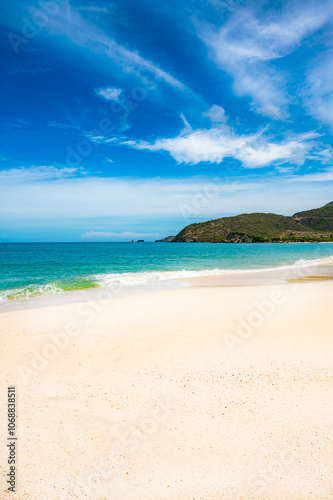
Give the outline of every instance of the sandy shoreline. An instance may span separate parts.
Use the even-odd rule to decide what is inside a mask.
[[[89,289],[39,295],[17,300],[8,300],[0,301],[0,313],[9,311],[69,304],[97,300],[101,297],[112,300],[117,298],[135,294],[175,289],[186,286],[196,287],[225,286],[248,286],[267,285],[286,284],[290,282],[307,282],[333,280],[333,264],[321,262],[317,264],[313,263],[297,266],[291,265],[270,269],[226,270],[224,274],[212,274],[195,277],[186,277],[168,278],[164,280],[147,282],[144,284],[132,286],[121,286],[117,288],[111,288],[100,286]]]
[[[332,479],[333,441],[333,340],[332,281],[284,283],[280,276],[277,282],[260,286],[253,282],[235,287],[198,282],[193,287],[131,295],[108,300],[103,293],[83,302],[59,303],[55,301],[5,311],[0,314],[2,345],[1,380],[1,407],[6,408],[6,386],[15,383],[18,393],[18,450],[19,462],[17,498],[56,500],[75,498],[108,499],[266,499],[333,499]],[[4,475],[7,471],[6,448],[1,446],[2,492],[5,488]],[[1,443],[6,441],[6,414],[1,412]]]

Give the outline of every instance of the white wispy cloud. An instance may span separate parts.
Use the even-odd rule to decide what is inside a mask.
[[[6,119],[7,120],[1,120],[1,124],[2,128],[8,129],[17,128],[23,128],[30,124],[26,121],[22,119],[14,119],[10,120]]]
[[[117,137],[108,137],[102,134],[96,135],[96,133],[90,132],[84,132],[85,137],[90,141],[95,144],[109,144],[117,141]],[[118,132],[121,131],[127,130],[128,126],[125,120],[123,120],[123,126],[118,128]]]
[[[105,221],[112,221],[112,232],[119,234],[123,230],[114,231],[114,226],[127,217],[132,221],[137,221],[143,218],[158,218],[162,222],[170,217],[179,218],[179,230],[188,223],[188,216],[201,220],[233,214],[258,211],[259,206],[261,211],[290,214],[300,210],[323,205],[332,199],[332,182],[292,182],[279,176],[269,179],[247,179],[231,176],[221,168],[221,172],[216,172],[206,176],[177,179],[147,178],[147,179],[92,177],[84,176],[75,178],[47,179],[30,179],[24,182],[0,183],[0,212],[6,215],[6,220],[18,225],[27,220],[30,226],[42,227],[53,224],[58,226],[66,221],[84,221],[84,228],[81,233],[86,235],[87,225],[100,228],[103,222],[102,232],[110,232],[105,229]]]
[[[122,92],[123,92],[122,89],[114,87],[105,87],[107,88],[103,88],[95,89],[95,93],[99,96],[109,100],[117,101]]]
[[[79,127],[76,126],[71,124],[58,122],[56,121],[49,121],[47,125],[53,128],[57,128],[63,130],[80,130]]]
[[[300,175],[294,175],[288,178],[289,181],[306,182],[316,183],[325,182],[329,182],[333,181],[333,167],[330,168],[319,172]]]
[[[333,129],[333,49],[330,49],[319,56],[312,62],[307,73],[306,81],[304,87],[302,95],[304,104],[310,114],[322,123],[327,124]]]
[[[83,171],[81,169],[66,167],[60,168],[50,165],[52,166],[37,166],[25,167],[13,168],[5,170],[0,170],[0,181],[4,183],[7,182],[25,182],[27,181],[57,179],[67,177],[72,177]]]
[[[92,231],[88,232],[83,234],[82,233],[81,238],[91,240],[121,240],[126,239],[124,240],[133,239],[146,239],[150,240],[155,239],[159,237],[159,233],[140,233],[128,231],[124,231],[119,233],[114,232]]]
[[[233,78],[233,88],[236,95],[241,96],[249,96],[252,100],[252,109],[258,113],[276,119],[286,118],[289,99],[286,90],[286,75],[269,63],[291,53],[301,44],[304,39],[325,25],[333,16],[333,3],[324,1],[320,3],[296,3],[279,12],[269,11],[266,17],[259,18],[253,11],[248,8],[241,7],[233,9],[230,19],[218,29],[202,24],[198,24],[198,34],[207,46],[210,54],[214,61]]]
[[[196,164],[200,162],[221,163],[225,158],[230,157],[241,161],[245,168],[260,168],[276,164],[281,164],[285,162],[290,162],[301,166],[312,150],[317,147],[313,140],[319,136],[314,132],[290,136],[281,142],[275,142],[270,138],[265,136],[265,130],[252,134],[237,134],[233,128],[223,123],[219,125],[214,124],[211,128],[194,130],[187,126],[178,136],[171,138],[161,138],[152,143],[145,141],[137,141],[131,140],[123,141],[122,144],[141,150],[156,151],[166,151],[179,163],[185,163]]]
[[[84,7],[79,7],[78,10],[83,11],[99,13],[103,13],[107,14],[111,12],[105,7],[91,6],[86,6]]]
[[[144,58],[136,51],[132,51],[119,44],[102,30],[91,22],[83,17],[78,10],[66,3],[61,9],[58,15],[50,19],[45,28],[53,35],[58,34],[64,36],[74,44],[85,49],[97,54],[103,55],[120,66],[123,72],[135,74],[140,76],[144,79],[143,70],[155,76],[157,80],[161,80],[173,87],[183,91],[187,91],[186,86],[180,81],[167,72],[162,69],[149,60]]]

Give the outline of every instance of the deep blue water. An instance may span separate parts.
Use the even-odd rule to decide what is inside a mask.
[[[254,244],[162,243],[41,243],[36,244],[0,244],[0,300],[24,297],[104,286],[111,288],[127,287],[169,279],[182,275],[198,275],[220,270],[237,270],[272,268],[288,265],[292,265],[301,260],[309,261],[333,256],[333,243],[317,244],[290,243],[286,244]]]

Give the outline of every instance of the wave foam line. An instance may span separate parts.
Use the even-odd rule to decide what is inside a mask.
[[[264,272],[269,271],[276,271],[290,269],[304,268],[324,264],[333,264],[333,256],[324,258],[309,260],[300,259],[293,264],[268,268],[242,269],[219,269],[219,268],[196,271],[179,270],[177,271],[161,271],[122,273],[96,274],[87,278],[93,282],[89,288],[99,287],[103,287],[115,290],[133,288],[143,286],[175,286],[175,280],[183,278],[232,275],[236,274]],[[57,283],[53,283],[42,285],[31,285],[20,288],[5,290],[0,293],[0,302],[5,301],[27,299],[43,295],[52,295],[56,294],[82,290],[89,287],[77,288],[77,283],[73,282],[73,288],[67,285],[62,287]]]
[[[0,292],[0,301],[13,300],[18,300],[27,299],[41,295],[51,295],[63,292],[64,290],[58,286],[53,283],[49,284],[43,285],[30,285],[25,287],[6,290]]]
[[[292,269],[316,266],[320,264],[326,264],[333,263],[333,256],[324,258],[309,260],[300,259],[293,264],[268,268],[240,269],[231,270],[215,268],[210,270],[190,271],[185,270],[173,271],[159,271],[149,272],[127,273],[120,273],[98,274],[89,277],[95,280],[102,287],[129,287],[156,283],[160,281],[171,281],[183,278],[190,278],[220,275],[222,276],[227,275],[273,271],[288,269]]]

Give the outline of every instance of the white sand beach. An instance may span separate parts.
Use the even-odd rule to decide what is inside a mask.
[[[332,303],[333,281],[298,282],[240,286],[216,286],[204,280],[190,287],[137,294],[107,300],[102,291],[89,300],[79,302],[35,299],[21,306],[16,305],[0,313],[1,345],[1,408],[6,408],[6,385],[16,385],[18,397],[18,490],[15,497],[20,500],[116,499],[137,500],[220,500],[224,499],[303,500],[307,499],[326,500],[333,498],[333,314]],[[4,476],[7,472],[7,449],[1,445],[2,498],[7,498]],[[0,426],[2,444],[6,441],[7,414],[2,410]]]

